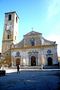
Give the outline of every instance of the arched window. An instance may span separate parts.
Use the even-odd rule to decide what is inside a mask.
[[[11,35],[11,31],[9,29],[7,32],[7,39],[10,39]]]
[[[7,35],[7,39],[11,38],[10,37],[10,35]]]
[[[18,52],[17,51],[16,56],[20,56],[20,52]]]
[[[34,46],[35,45],[35,41],[32,37],[31,41],[31,45]]]
[[[51,50],[48,50],[47,53],[50,54],[51,54]]]

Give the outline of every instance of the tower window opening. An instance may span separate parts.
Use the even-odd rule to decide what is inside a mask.
[[[11,13],[8,18],[9,22],[11,19]]]
[[[16,16],[16,24],[18,20]]]
[[[10,36],[10,35],[8,35],[7,37],[9,40]]]

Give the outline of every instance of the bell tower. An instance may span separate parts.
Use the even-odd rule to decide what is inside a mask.
[[[6,52],[10,47],[10,46],[12,43],[16,44],[18,31],[18,16],[16,12],[15,11],[13,12],[9,12],[5,13],[5,17],[4,26],[3,36],[2,45],[2,53]]]

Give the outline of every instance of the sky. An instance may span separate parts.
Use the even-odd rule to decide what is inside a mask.
[[[60,0],[0,0],[0,50],[2,46],[2,41],[4,26],[4,21],[5,13],[7,12],[16,11],[17,15],[18,13],[19,19],[19,26],[18,33],[19,31],[18,37],[18,41],[21,41],[22,40],[24,35],[29,32],[32,31],[32,27],[33,29],[33,30],[38,32],[42,33],[42,34],[44,38],[52,41],[56,41],[57,45],[57,48],[58,56],[60,56]]]

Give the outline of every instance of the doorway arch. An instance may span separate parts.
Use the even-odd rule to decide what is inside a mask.
[[[16,65],[20,65],[20,58],[17,58],[16,61]]]
[[[36,66],[36,57],[35,56],[31,56],[31,66]]]
[[[52,58],[50,57],[48,57],[47,61],[49,66],[52,65]]]

